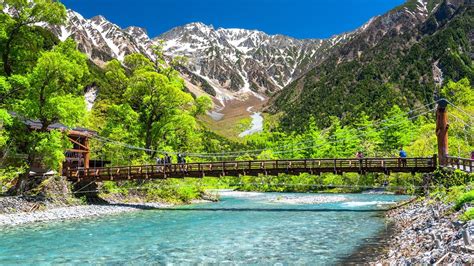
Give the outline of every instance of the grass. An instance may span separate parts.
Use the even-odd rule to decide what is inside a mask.
[[[215,121],[211,118],[207,116],[201,116],[200,118],[203,122],[211,131],[216,133],[221,136],[229,139],[233,141],[237,141],[241,142],[243,138],[239,138],[238,135],[244,130],[240,130],[239,124],[242,119],[249,118],[244,116],[233,117],[225,119],[219,121]]]

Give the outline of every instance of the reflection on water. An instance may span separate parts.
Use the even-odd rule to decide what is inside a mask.
[[[14,229],[0,229],[0,264],[115,263],[182,263],[216,263],[231,264],[240,263],[267,264],[280,263],[333,264],[350,254],[368,238],[372,238],[385,227],[383,216],[375,210],[387,208],[386,202],[392,203],[405,198],[391,195],[343,195],[347,201],[318,204],[283,204],[272,202],[276,194],[266,193],[251,197],[223,197],[221,202],[192,205],[168,210],[150,210],[95,219],[26,226]],[[294,196],[299,194],[277,194],[281,196]]]

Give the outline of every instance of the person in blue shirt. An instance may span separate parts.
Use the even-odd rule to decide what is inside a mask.
[[[407,155],[406,151],[403,150],[403,147],[400,147],[399,154],[399,166],[401,166],[406,167],[407,165]]]

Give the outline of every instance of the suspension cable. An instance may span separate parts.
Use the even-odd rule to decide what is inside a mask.
[[[184,153],[189,156],[194,157],[208,158],[219,157],[234,157],[240,155],[265,151],[270,149],[266,148],[264,149],[260,149],[240,151],[231,152],[213,153]],[[170,152],[150,149],[138,147],[124,143],[105,138],[100,136],[96,136],[93,138],[103,141],[113,143],[120,146],[132,149],[147,151],[160,153],[164,153],[177,154],[183,152]],[[287,153],[291,151],[295,151],[318,147],[325,145],[325,144],[318,146],[308,146],[304,148],[281,150],[273,152],[275,154],[283,153]],[[314,142],[314,140],[308,141],[286,145],[275,147],[278,148],[282,148],[290,146],[295,146],[310,142]],[[412,117],[407,118],[411,120],[435,110],[434,108],[427,111]],[[393,120],[397,117],[401,117],[396,115],[396,117],[389,119],[378,121],[375,125]],[[380,129],[385,129],[389,127],[395,126],[403,123],[404,122],[393,124]],[[352,138],[366,135],[367,133],[363,133],[358,135],[353,135]],[[343,139],[336,141],[329,141],[329,143],[336,143],[348,139]],[[367,128],[374,125],[369,125],[371,126],[362,127],[356,130]]]
[[[470,120],[474,121],[474,117],[462,109],[458,107],[449,101],[447,99],[446,102],[459,111],[463,113],[470,118]]]

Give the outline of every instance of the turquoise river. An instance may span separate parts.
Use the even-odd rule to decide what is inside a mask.
[[[306,197],[311,194],[250,193],[246,195],[229,195],[221,197],[221,201],[217,203],[203,203],[162,210],[155,209],[73,221],[36,224],[11,228],[0,228],[0,265],[23,264],[33,265],[56,264],[214,264],[275,264],[279,265],[296,264],[338,264],[386,229],[386,222],[381,211],[395,202],[408,198],[401,196],[360,194],[338,195],[323,195],[329,197],[343,197],[343,201],[318,204],[297,204],[277,201],[283,197]]]

